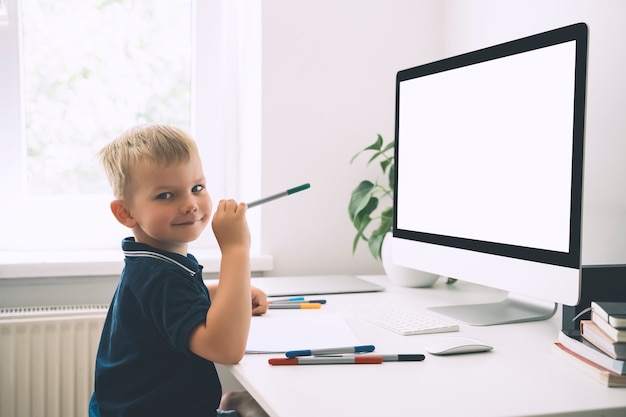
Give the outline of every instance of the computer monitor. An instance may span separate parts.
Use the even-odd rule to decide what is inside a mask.
[[[546,319],[555,314],[557,303],[576,305],[580,296],[584,130],[588,28],[583,22],[397,72],[396,83],[395,169],[392,261],[399,265],[500,289],[509,292],[504,300],[482,305],[436,307],[431,309],[470,324],[484,325]]]

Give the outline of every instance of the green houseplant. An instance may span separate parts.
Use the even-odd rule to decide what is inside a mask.
[[[352,246],[353,254],[361,241],[367,242],[369,250],[373,257],[379,261],[382,257],[382,247],[385,236],[392,231],[393,223],[393,192],[395,177],[394,150],[394,140],[386,143],[378,133],[375,142],[360,151],[352,157],[350,164],[363,153],[371,153],[366,165],[368,166],[372,163],[377,163],[382,173],[382,179],[377,179],[373,182],[369,180],[362,180],[351,193],[348,211],[351,221],[356,230],[356,234]],[[458,280],[452,278],[447,278],[447,284],[452,284]]]
[[[352,157],[350,164],[360,155],[365,152],[372,153],[366,165],[376,162],[381,169],[383,177],[382,182],[365,180],[361,181],[356,188],[352,191],[348,210],[350,218],[357,232],[353,241],[352,251],[355,252],[361,240],[367,242],[369,250],[375,259],[381,259],[381,251],[383,239],[387,233],[392,231],[392,215],[394,172],[394,141],[384,143],[382,136],[378,134],[375,142],[365,148]]]

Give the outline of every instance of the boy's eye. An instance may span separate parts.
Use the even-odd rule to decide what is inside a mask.
[[[205,189],[206,188],[202,185],[196,185],[192,188],[192,192],[196,193],[201,191]]]
[[[156,196],[156,199],[161,200],[165,200],[173,197],[173,194],[169,192],[165,192]]]

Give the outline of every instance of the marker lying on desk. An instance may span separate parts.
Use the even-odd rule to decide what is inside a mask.
[[[289,297],[291,298],[286,298],[269,300],[270,303],[289,302],[294,302],[298,301],[300,302],[304,302],[305,297]]]
[[[299,350],[287,351],[285,354],[287,358],[291,358],[303,356],[313,356],[328,355],[346,353],[363,353],[372,352],[376,349],[374,345],[363,345],[361,346],[340,347],[330,348],[311,349]],[[379,354],[374,356],[380,356]]]
[[[303,297],[295,300],[270,300],[269,299],[268,304],[279,304],[298,303],[309,303],[326,304],[326,300],[322,299],[310,300],[305,300]]]
[[[340,357],[309,357],[287,358],[270,358],[268,361],[270,365],[310,365],[333,364],[380,364],[383,362],[383,358],[379,356],[367,356]]]
[[[422,361],[425,359],[425,355],[421,354],[375,354],[377,353],[371,355],[365,354],[359,356],[364,357],[381,357],[383,360],[383,362],[395,362],[418,361]],[[346,357],[350,358],[355,356],[355,354],[328,354],[321,356],[314,356],[317,357],[332,357],[337,358],[342,357]]]
[[[382,357],[384,362],[399,361],[422,361],[425,359],[425,355],[421,354],[380,354],[374,355]]]
[[[314,300],[305,300],[306,303],[311,303],[326,304],[326,300],[324,299],[316,299]]]
[[[321,308],[322,303],[299,303],[295,302],[293,303],[281,303],[269,304],[268,307],[270,309],[317,309]]]
[[[250,208],[272,201],[304,190],[310,188],[310,183],[306,183],[299,186],[292,188],[280,193],[270,196],[251,202],[246,205]]]

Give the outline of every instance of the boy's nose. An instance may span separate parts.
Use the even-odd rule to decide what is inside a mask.
[[[197,211],[198,206],[194,198],[191,197],[187,199],[182,207],[182,212],[186,214],[189,213]]]

